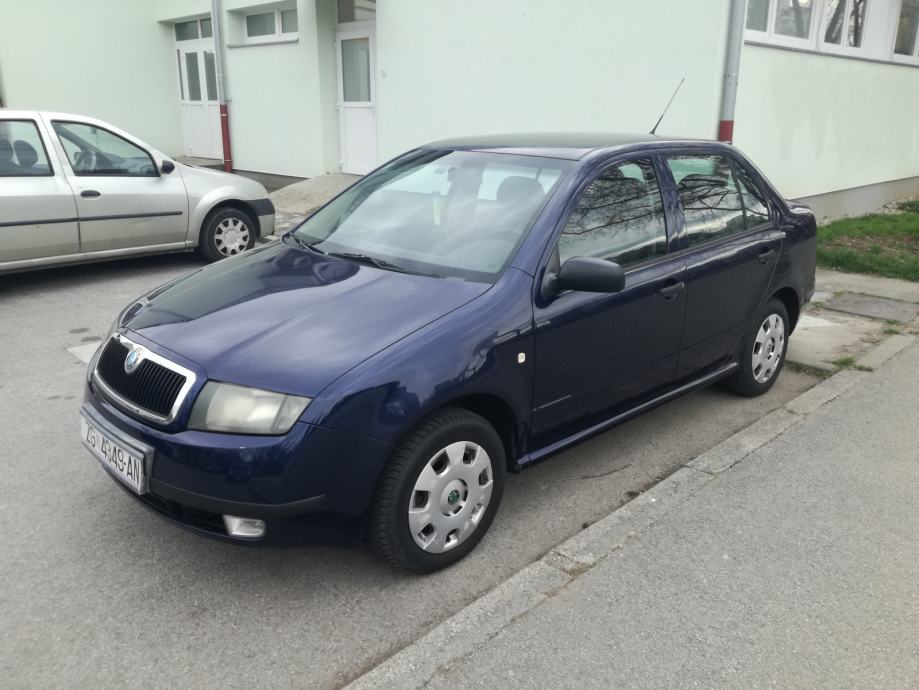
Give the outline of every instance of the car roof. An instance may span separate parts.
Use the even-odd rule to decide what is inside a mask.
[[[674,138],[642,133],[553,132],[544,133],[520,133],[496,134],[446,139],[428,144],[425,148],[478,151],[550,157],[577,160],[597,151],[611,151],[617,149],[642,145],[653,146],[679,143],[708,144],[717,143],[704,140],[685,138]]]

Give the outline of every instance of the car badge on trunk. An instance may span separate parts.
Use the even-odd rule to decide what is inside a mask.
[[[124,369],[127,374],[130,374],[134,372],[143,360],[143,351],[141,347],[136,347],[130,351],[126,357],[124,363]]]

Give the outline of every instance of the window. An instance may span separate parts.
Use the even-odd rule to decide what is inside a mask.
[[[690,247],[743,231],[746,227],[743,203],[735,181],[730,160],[723,156],[705,155],[685,155],[668,157],[667,161],[678,188],[684,219],[684,230]]]
[[[393,161],[364,178],[306,220],[295,231],[296,236],[328,253],[350,252],[383,259],[402,268],[477,281],[491,282],[498,276],[526,236],[558,181],[575,166],[573,161],[512,154],[421,149]]]
[[[917,57],[917,34],[919,34],[919,0],[903,0],[897,20],[894,44],[894,54],[900,56]]]
[[[74,173],[79,176],[116,176],[155,177],[159,174],[151,157],[144,149],[109,131],[89,124],[72,122],[54,121],[53,127],[58,136],[65,151]]]
[[[798,0],[749,0],[746,20],[747,38],[778,45],[841,54],[851,53],[862,54],[869,8],[873,11],[873,20],[881,25],[886,19],[887,5],[873,0]],[[869,51],[872,57],[886,57],[883,46],[878,46],[876,36]]]
[[[213,34],[212,33],[212,26],[211,19],[207,18],[200,20],[201,38],[211,38]]]
[[[264,42],[293,37],[298,33],[298,20],[296,8],[280,8],[269,11],[254,12],[245,16],[245,34],[247,42]]]
[[[376,0],[337,0],[338,18],[338,22],[343,23],[373,20],[376,18]]]
[[[191,21],[179,22],[174,25],[175,37],[176,41],[192,40],[199,38],[199,28],[197,19]]]
[[[569,218],[558,243],[559,258],[562,263],[573,256],[587,256],[607,259],[626,266],[667,253],[666,222],[658,182],[651,159],[643,159],[609,168],[584,190]]]
[[[740,165],[735,162],[734,169],[737,183],[739,187],[745,215],[745,226],[749,228],[769,221],[769,214],[767,201],[748,172]]]
[[[45,148],[36,125],[34,121],[22,120],[0,120],[0,177],[51,176],[53,172],[49,164]]]

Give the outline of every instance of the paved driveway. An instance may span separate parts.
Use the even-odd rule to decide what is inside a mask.
[[[202,539],[162,522],[124,495],[80,445],[78,417],[85,368],[69,350],[98,340],[124,303],[162,282],[201,265],[190,256],[172,256],[0,277],[0,445],[2,553],[0,560],[0,675],[8,686],[183,686],[187,687],[338,686],[400,648],[564,539],[621,504],[632,494],[814,384],[811,378],[787,370],[771,393],[760,400],[740,400],[718,389],[693,394],[545,462],[508,482],[502,509],[486,539],[472,556],[450,570],[423,579],[394,572],[360,548],[317,546],[280,550],[243,548]]]

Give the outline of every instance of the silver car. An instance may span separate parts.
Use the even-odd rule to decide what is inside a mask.
[[[114,126],[92,118],[66,114],[0,109],[0,274],[12,271],[153,253],[198,249],[210,261],[233,255],[251,248],[258,237],[274,233],[274,207],[261,183],[236,175],[181,164]]]

